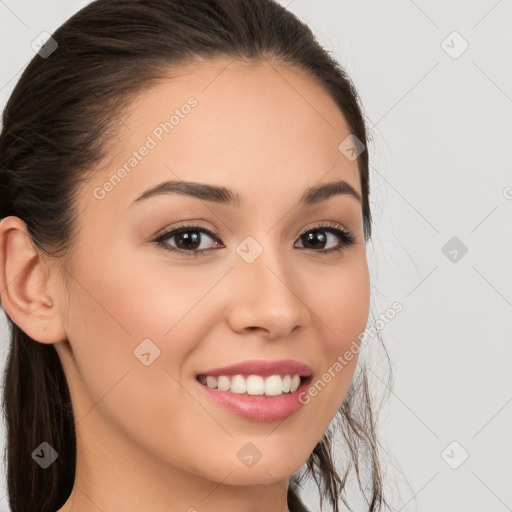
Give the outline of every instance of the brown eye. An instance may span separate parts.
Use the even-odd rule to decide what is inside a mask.
[[[211,231],[201,226],[193,225],[189,226],[183,225],[177,228],[167,231],[157,237],[154,241],[167,250],[171,252],[177,252],[181,254],[197,256],[206,254],[210,249],[201,246],[205,236],[213,239],[217,244],[218,240],[217,235]],[[164,241],[172,238],[176,239],[173,245]]]
[[[299,238],[305,249],[309,249],[321,253],[326,253],[343,250],[354,243],[356,239],[349,231],[344,228],[339,227],[335,224],[329,224],[327,225],[318,225],[302,233]],[[329,234],[341,241],[337,247],[324,248],[329,240]]]

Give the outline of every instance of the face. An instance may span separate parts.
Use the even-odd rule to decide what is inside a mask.
[[[354,373],[357,356],[333,373],[332,367],[365,329],[369,310],[369,285],[361,203],[354,195],[339,192],[315,202],[299,202],[308,189],[343,180],[361,195],[357,161],[347,159],[337,148],[351,131],[332,99],[309,77],[276,64],[245,65],[219,59],[186,69],[144,91],[126,111],[115,139],[110,142],[113,158],[79,191],[79,238],[74,254],[74,270],[62,318],[68,340],[55,344],[70,384],[82,456],[95,452],[93,446],[109,446],[126,461],[129,453],[145,453],[161,465],[211,480],[240,485],[269,483],[289,477],[304,464],[342,403]],[[233,408],[219,403],[196,376],[217,368],[253,360],[273,361],[290,360],[309,366],[310,375],[302,392],[323,378],[324,386],[304,404],[283,418],[287,405],[263,405],[258,413],[238,393],[223,392],[235,396]],[[229,189],[238,202],[221,201],[225,194],[196,197],[175,191],[136,198],[164,181],[191,182]],[[247,455],[261,458],[253,465],[246,463]],[[344,230],[354,237],[349,245]],[[322,377],[331,367],[331,378]]]

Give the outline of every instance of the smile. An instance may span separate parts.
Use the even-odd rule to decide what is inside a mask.
[[[219,376],[210,376],[200,375],[197,377],[200,382],[212,389],[216,389],[229,392],[236,394],[244,394],[254,396],[258,395],[277,396],[287,393],[294,393],[301,383],[301,377],[297,374],[292,375],[288,374],[284,375],[273,375],[265,377],[260,375],[249,375],[246,377],[240,374],[232,376],[221,375]]]

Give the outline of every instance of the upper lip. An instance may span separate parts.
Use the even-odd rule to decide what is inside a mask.
[[[265,376],[280,374],[288,374],[293,375],[297,374],[300,376],[308,377],[312,375],[312,370],[308,365],[292,360],[279,360],[275,361],[259,360],[251,360],[199,372],[198,375],[212,376],[244,374],[251,374]]]

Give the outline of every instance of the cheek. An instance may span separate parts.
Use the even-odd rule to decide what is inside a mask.
[[[77,278],[80,284],[73,288],[71,294],[73,301],[68,319],[68,335],[74,354],[71,383],[75,413],[84,430],[105,420],[118,431],[155,453],[166,454],[173,453],[173,460],[186,464],[189,449],[176,450],[176,440],[186,432],[206,437],[202,424],[192,420],[206,414],[184,389],[191,384],[183,376],[184,363],[199,341],[207,336],[205,324],[210,325],[207,316],[212,300],[200,300],[219,278],[210,274],[209,283],[192,284],[183,271],[167,272],[165,279],[153,268],[127,260],[117,263],[113,257],[112,264],[102,261],[101,272],[94,271],[94,263],[88,262],[89,268],[82,267]],[[152,340],[146,347],[151,363],[146,366],[133,352],[146,339]],[[143,353],[137,352],[144,360]]]
[[[354,268],[344,276],[339,286],[331,285],[324,311],[336,339],[339,339],[341,347],[362,333],[366,326],[368,318],[370,297],[369,284],[366,268]]]
[[[85,258],[76,277],[77,282],[71,292],[72,302],[67,320],[67,333],[72,346],[75,366],[81,383],[85,383],[93,403],[100,399],[106,392],[128,372],[125,382],[139,379],[151,389],[162,389],[162,375],[167,382],[173,379],[164,372],[166,368],[178,378],[181,364],[189,352],[194,349],[193,340],[199,339],[206,334],[201,332],[202,326],[197,317],[203,312],[201,298],[215,283],[215,276],[210,276],[211,283],[194,284],[194,280],[185,280],[183,270],[176,269],[173,274],[168,271],[164,279],[154,265],[131,261],[125,252],[123,258],[108,247],[100,257]],[[147,339],[145,344],[151,364],[146,367],[138,356],[143,358],[137,348]],[[151,398],[146,397],[145,402],[151,407]],[[114,393],[119,400],[122,393]]]
[[[211,272],[196,272],[191,268],[167,265],[159,259],[143,260],[128,257],[129,251],[121,252],[118,258],[112,249],[108,261],[96,262],[102,267],[101,275],[95,270],[93,262],[89,262],[87,267],[83,269],[83,277],[88,289],[93,290],[94,299],[90,305],[98,333],[113,335],[132,351],[144,338],[150,338],[158,345],[166,345],[172,342],[174,347],[178,348],[180,338],[176,334],[187,332],[186,338],[192,338],[201,326],[198,317],[204,317],[204,304],[211,305],[211,298],[204,297],[214,286],[219,277]],[[91,297],[82,296],[87,303]]]
[[[346,349],[355,338],[359,342],[358,336],[364,332],[368,319],[370,300],[370,288],[368,268],[365,258],[357,257],[348,262],[344,265],[340,265],[339,272],[327,274],[320,280],[316,279],[315,309],[318,315],[318,320],[324,333],[323,339],[326,353],[332,356]]]
[[[357,363],[361,341],[368,319],[370,299],[369,274],[366,260],[358,259],[341,268],[336,277],[329,275],[329,284],[317,281],[317,291],[312,308],[318,316],[316,320],[317,330],[321,333],[322,361],[320,373],[312,384],[308,396],[313,407],[317,407],[323,411],[326,428],[342,402],[351,383]]]

